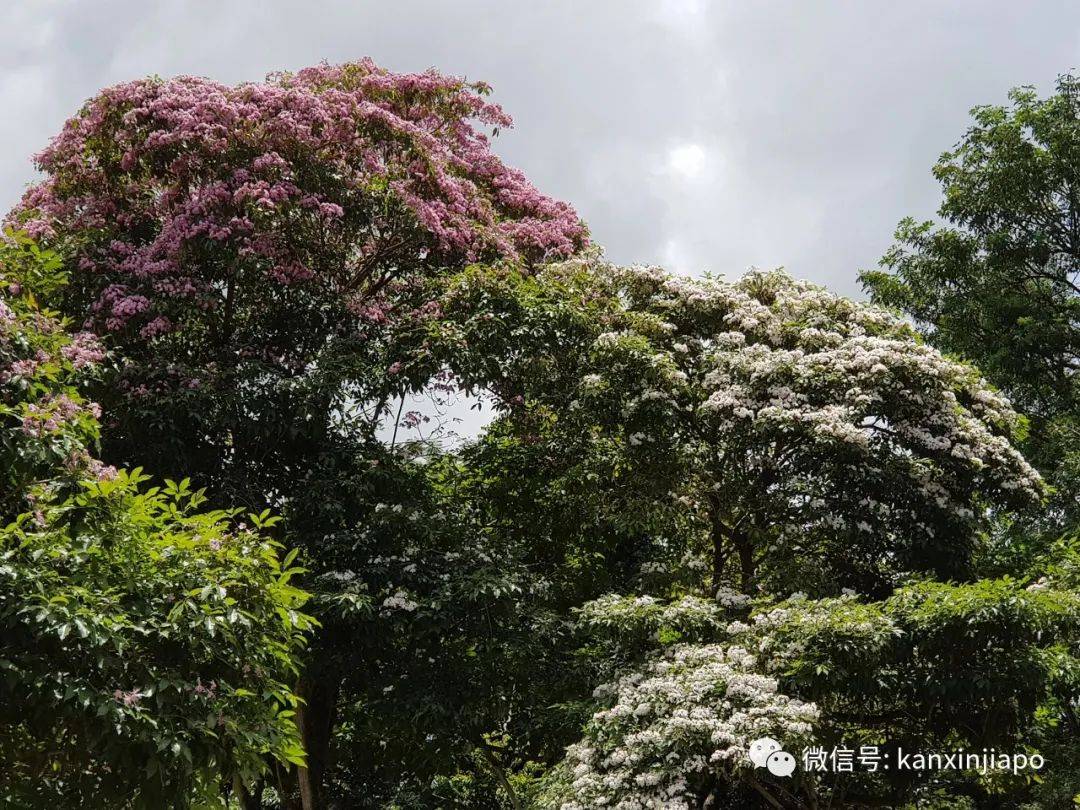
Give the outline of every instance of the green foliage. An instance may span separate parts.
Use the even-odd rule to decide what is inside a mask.
[[[648,596],[621,596],[609,594],[588,602],[574,611],[577,631],[588,640],[578,654],[591,663],[593,681],[606,680],[625,668],[641,662],[648,653],[658,648],[680,643],[709,641],[724,636],[724,629],[735,611],[743,613],[749,605],[749,599],[738,594],[726,594],[727,608],[716,600],[689,595],[667,601]]]
[[[956,601],[952,617],[930,598],[940,628],[935,635],[941,653],[952,649],[961,654],[942,663],[968,673],[978,660],[989,673],[999,672],[999,665],[987,659],[975,628],[991,631],[995,624],[1014,621],[1021,645],[1045,632],[1041,623],[1065,605],[1050,594],[1075,593],[1078,585],[1075,536],[1080,515],[1080,394],[1076,373],[1080,348],[1080,244],[1078,240],[1080,160],[1080,81],[1073,73],[1059,77],[1053,94],[1041,99],[1030,86],[1011,91],[1009,106],[990,105],[974,108],[970,127],[956,146],[943,154],[933,171],[943,190],[939,223],[903,220],[879,270],[863,272],[861,279],[875,301],[903,310],[934,345],[972,361],[1015,402],[1030,424],[1020,445],[1052,487],[1049,508],[1016,519],[998,515],[976,567],[987,575],[1021,577],[1050,602],[1019,599],[997,604],[991,584]],[[1032,692],[1014,697],[1026,711],[1037,704],[1029,741],[1045,752],[1052,770],[1030,790],[1025,807],[1062,807],[1080,794],[1076,739],[1080,727],[1076,712],[1080,683],[1076,678],[1076,633],[1056,645],[1046,645],[1040,661],[1016,660],[1009,649],[997,650],[1005,678],[1031,673]],[[997,684],[996,676],[984,676],[984,683]]]
[[[294,657],[311,622],[300,610],[306,596],[288,582],[300,569],[280,565],[275,544],[244,526],[235,513],[197,511],[205,499],[185,482],[160,488],[139,488],[148,479],[137,471],[106,481],[84,481],[81,495],[42,506],[43,526],[26,514],[0,532],[0,622],[5,642],[0,671],[4,793],[27,802],[95,794],[131,798],[133,804],[155,808],[166,797],[185,797],[199,772],[251,780],[262,771],[266,754],[284,761],[302,761],[292,716],[296,704],[286,680],[295,672]]]
[[[883,602],[865,603],[852,596],[816,601],[800,596],[758,610],[749,626],[734,629],[736,641],[760,649],[767,671],[778,676],[784,692],[815,701],[822,711],[816,738],[828,744],[880,744],[889,749],[942,750],[993,748],[1000,750],[1041,750],[1049,763],[1061,752],[1048,724],[1076,694],[1075,685],[1062,675],[1080,664],[1080,595],[1035,582],[1025,587],[1007,578],[957,585],[924,581],[904,587]],[[857,774],[828,789],[899,803],[923,796],[929,784],[909,777]],[[978,774],[957,775],[971,789],[990,795],[1029,790],[1022,779],[981,783]]]
[[[79,373],[103,358],[97,345],[67,334],[53,315],[39,306],[35,284],[60,285],[55,258],[20,240],[0,246],[6,296],[0,299],[0,384],[4,396],[0,436],[8,473],[4,509],[26,509],[5,518],[0,537],[0,804],[23,806],[182,807],[201,797],[214,803],[222,782],[252,782],[266,767],[268,759],[299,763],[304,760],[292,714],[298,705],[289,685],[312,620],[300,610],[308,596],[290,582],[303,570],[293,565],[295,552],[279,562],[278,545],[266,535],[277,519],[266,513],[243,518],[239,510],[203,510],[207,497],[186,479],[148,488],[142,471],[115,471],[90,456],[89,445],[97,434],[96,408],[73,390]]]
[[[1058,78],[1056,93],[1041,100],[1031,87],[1012,90],[1010,107],[991,105],[974,108],[970,128],[955,149],[944,153],[932,172],[942,185],[941,224],[904,219],[896,231],[896,242],[882,260],[882,270],[863,272],[861,279],[876,301],[904,310],[941,349],[973,360],[990,379],[1006,391],[1035,424],[1025,448],[1034,462],[1058,485],[1056,508],[1046,516],[1060,526],[1061,510],[1070,515],[1076,510],[1080,393],[1075,372],[1080,361],[1080,291],[1078,287],[1080,206],[1077,190],[1080,177],[1080,80],[1069,73]]]

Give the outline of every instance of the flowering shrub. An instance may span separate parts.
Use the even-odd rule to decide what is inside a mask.
[[[299,611],[307,596],[288,582],[298,571],[277,559],[277,545],[262,533],[276,519],[263,515],[240,520],[236,511],[199,511],[206,498],[184,481],[146,489],[146,475],[108,468],[90,454],[98,429],[96,406],[78,395],[72,384],[104,357],[99,345],[86,335],[68,336],[61,321],[38,304],[38,295],[63,283],[57,258],[15,235],[0,245],[0,450],[5,475],[0,528],[0,635],[4,640],[0,666],[0,804],[15,806],[80,805],[91,795],[112,806],[185,806],[202,789],[215,796],[222,780],[250,781],[266,767],[266,756],[295,763],[303,760],[291,711],[296,703],[286,682],[295,676],[295,660],[312,620]]]
[[[553,776],[553,786],[541,806],[572,810],[601,806],[626,810],[695,808],[715,787],[716,781],[731,781],[753,770],[747,754],[750,742],[765,736],[793,742],[807,737],[818,714],[815,706],[778,693],[776,680],[760,673],[754,655],[737,646],[677,644],[651,660],[640,670],[598,688],[596,695],[612,705],[596,713],[586,727],[583,741],[570,747],[566,759]]]
[[[698,637],[710,631],[714,632],[726,624],[723,605],[714,600],[688,595],[672,601],[665,601],[646,595],[633,597],[610,594],[587,603],[577,610],[577,623],[585,630],[594,634],[599,633],[634,638],[641,637],[666,638],[687,635]],[[728,599],[733,607],[749,606],[750,599],[740,594],[731,594]]]
[[[623,674],[594,693],[603,706],[587,724],[582,741],[568,748],[566,760],[547,779],[546,805],[570,810],[583,807],[666,808],[700,807],[704,801],[747,801],[753,792],[792,806],[813,806],[840,798],[891,807],[927,799],[929,786],[910,774],[901,779],[863,770],[824,776],[807,771],[792,785],[746,767],[748,744],[760,736],[774,736],[791,752],[804,745],[878,745],[886,754],[901,745],[905,750],[1030,746],[1055,725],[1047,719],[1075,698],[1080,597],[1041,578],[1027,585],[1006,578],[959,585],[928,582],[902,587],[886,600],[871,603],[850,592],[836,598],[812,599],[801,593],[780,601],[760,599],[747,621],[699,621],[709,602],[687,597],[666,602],[649,597],[605,597],[588,603],[578,613],[582,629],[603,641],[617,628],[634,628],[643,622],[696,628],[694,645],[660,632],[651,637],[652,652],[638,642],[600,650]]]
[[[86,470],[89,474],[106,476],[114,472],[90,458],[85,448],[98,437],[98,406],[82,398],[72,385],[75,373],[87,374],[105,356],[95,337],[85,332],[70,336],[55,315],[40,307],[36,295],[58,287],[60,259],[54,254],[43,252],[22,234],[12,233],[0,238],[0,472],[0,521],[7,523],[28,505],[26,498],[31,485],[62,467],[69,471]]]

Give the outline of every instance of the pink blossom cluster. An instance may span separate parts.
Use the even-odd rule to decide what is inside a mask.
[[[72,365],[76,369],[82,369],[99,363],[105,358],[105,353],[99,341],[91,332],[81,332],[74,335],[71,342],[61,349],[62,354]]]
[[[508,167],[493,153],[482,129],[512,126],[501,107],[483,100],[488,87],[437,73],[395,74],[367,60],[271,75],[266,82],[227,86],[203,78],[146,79],[109,87],[88,102],[35,159],[46,179],[30,189],[11,216],[30,236],[47,241],[54,236],[80,234],[78,268],[85,273],[101,273],[114,282],[105,287],[95,311],[107,330],[119,330],[133,321],[145,322],[141,335],[149,339],[173,328],[161,311],[169,299],[183,296],[212,307],[218,274],[241,259],[282,285],[313,281],[347,293],[360,261],[396,268],[405,260],[430,260],[435,268],[452,261],[507,258],[529,262],[569,256],[588,243],[585,228],[572,206],[540,193],[519,170]],[[363,313],[378,321],[377,311]]]
[[[127,707],[134,707],[139,703],[143,695],[138,689],[126,690],[116,689],[113,694],[115,700]]]
[[[209,698],[213,698],[216,696],[217,688],[217,684],[215,680],[211,680],[208,685],[204,685],[201,680],[201,677],[197,677],[197,685],[193,688],[193,692],[199,695],[203,695]]]
[[[17,445],[28,441],[33,444],[60,436],[77,439],[75,449],[68,449],[66,458],[58,459],[67,474],[105,481],[117,478],[117,470],[92,457],[82,445],[88,437],[92,422],[100,418],[101,410],[97,404],[83,399],[68,384],[73,373],[99,364],[105,358],[105,351],[96,337],[86,331],[68,336],[59,320],[38,308],[31,298],[22,296],[21,284],[0,284],[0,405],[12,405],[21,418],[11,425],[11,431],[0,444]],[[44,515],[35,521],[44,526]]]
[[[135,380],[125,377],[121,377],[115,381],[115,388],[126,397],[133,399],[157,398],[174,396],[184,391],[193,391],[199,389],[207,378],[218,371],[216,364],[208,364],[198,369],[171,365],[161,368],[153,369],[153,374]],[[242,352],[237,354],[245,359],[257,356],[265,356],[272,362],[278,358],[270,358],[267,353]]]
[[[21,377],[29,377],[34,375],[43,361],[39,358],[34,360],[28,358],[15,361],[10,364],[8,371],[8,376]]]
[[[47,397],[40,402],[28,404],[25,409],[22,424],[22,431],[29,436],[39,437],[59,431],[65,423],[72,421],[84,410],[84,405],[72,399],[64,393],[56,396]],[[88,407],[95,418],[100,417],[100,408],[94,402]]]
[[[118,473],[116,468],[90,456],[85,450],[74,451],[69,455],[64,465],[68,472],[75,474],[82,473],[100,481],[111,481],[117,479]]]

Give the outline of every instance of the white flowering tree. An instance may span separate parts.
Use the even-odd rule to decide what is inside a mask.
[[[690,595],[668,601],[647,596],[607,596],[587,603],[577,613],[579,628],[600,645],[592,651],[619,663],[621,671],[594,691],[598,707],[561,764],[547,778],[538,806],[566,810],[603,807],[631,810],[747,806],[806,808],[833,806],[956,806],[932,804],[937,786],[923,774],[886,772],[898,749],[1025,751],[1049,759],[1068,755],[1043,744],[1076,699],[1080,602],[1070,570],[1059,568],[1027,584],[1006,578],[957,585],[927,582],[902,587],[886,600],[871,603],[851,593],[813,601],[801,593],[779,602],[761,600],[745,621],[730,621],[729,607]],[[751,762],[751,743],[765,736],[782,742],[783,748],[803,760],[802,751],[871,750],[879,767],[824,774],[800,766],[794,778],[773,775]],[[953,796],[979,789],[979,773],[954,773]],[[1050,806],[1063,797],[1050,782],[1031,806]],[[1026,776],[991,784],[990,791],[1018,788]]]
[[[1042,480],[1010,443],[1025,427],[1008,403],[971,366],[951,360],[922,342],[902,320],[877,307],[848,300],[778,272],[752,272],[733,284],[716,278],[688,279],[653,268],[621,268],[594,260],[577,260],[552,267],[539,279],[468,275],[447,295],[446,312],[465,311],[482,298],[487,315],[463,323],[453,348],[478,348],[489,366],[495,356],[504,364],[497,388],[509,404],[503,422],[581,467],[591,451],[609,456],[605,475],[591,475],[592,484],[609,494],[609,509],[642,510],[643,502],[697,521],[708,559],[713,590],[732,580],[747,594],[767,588],[835,593],[842,587],[881,594],[913,571],[952,577],[963,572],[989,511],[1031,505],[1040,499]],[[499,356],[495,344],[514,347]]]
[[[896,592],[913,575],[962,580],[974,576],[981,535],[993,518],[1039,503],[1044,484],[1013,446],[1027,425],[976,370],[927,346],[902,320],[880,308],[844,299],[778,272],[752,272],[736,282],[676,277],[653,268],[620,268],[589,257],[549,267],[535,280],[475,268],[458,277],[440,304],[449,321],[439,336],[448,350],[431,354],[465,380],[488,385],[501,405],[499,417],[466,459],[512,458],[514,482],[496,488],[492,520],[593,583],[606,581],[617,596],[585,596],[576,624],[587,637],[575,660],[582,681],[601,685],[581,739],[546,781],[541,807],[723,807],[755,802],[803,808],[846,794],[888,804],[932,798],[924,782],[846,779],[832,788],[809,778],[781,781],[748,765],[745,748],[757,735],[789,740],[880,742],[892,730],[910,740],[929,743],[1010,741],[1035,728],[1036,708],[1067,705],[1071,687],[1053,673],[1051,649],[1073,631],[1075,603],[1033,596],[1019,583],[930,584]],[[509,481],[506,465],[493,465],[498,481]],[[760,688],[750,696],[738,685],[752,682]],[[786,604],[793,590],[811,594]],[[994,657],[1014,641],[1014,655]],[[945,689],[951,708],[938,709]]]
[[[570,747],[566,760],[553,775],[553,788],[542,802],[566,810],[606,807],[628,810],[698,807],[700,798],[714,792],[718,776],[730,782],[737,775],[772,798],[756,779],[747,752],[752,741],[766,736],[793,742],[806,738],[817,715],[816,706],[778,693],[776,679],[755,671],[756,658],[739,646],[677,644],[648,662],[644,667],[596,690],[597,697],[610,701],[610,706],[597,712],[587,726],[583,741]]]

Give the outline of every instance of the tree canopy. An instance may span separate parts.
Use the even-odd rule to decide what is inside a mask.
[[[423,332],[438,315],[429,283],[468,262],[506,259],[526,264],[569,255],[587,242],[586,230],[570,205],[545,196],[492,152],[483,127],[496,132],[512,123],[499,107],[484,100],[488,87],[435,73],[393,74],[365,60],[338,66],[323,65],[232,88],[199,78],[147,79],[108,88],[87,103],[35,161],[46,178],[29,190],[11,218],[31,236],[64,251],[73,282],[64,290],[64,309],[119,349],[124,360],[99,396],[118,424],[105,435],[106,450],[115,456],[179,463],[224,496],[255,507],[299,473],[310,443],[323,441],[330,415],[354,402],[369,405],[368,433],[384,415],[382,405],[400,385],[393,372],[402,359],[391,334]]]
[[[476,346],[483,363],[503,363],[500,384],[522,396],[525,406],[511,409],[499,427],[521,431],[546,444],[549,455],[581,467],[590,463],[606,465],[607,473],[596,480],[610,509],[676,513],[704,528],[714,589],[729,583],[725,570],[736,559],[738,585],[749,594],[760,584],[772,591],[792,582],[834,593],[847,586],[874,593],[915,572],[961,576],[992,509],[1033,506],[1042,494],[1042,480],[1009,442],[1024,431],[1024,421],[973,367],[950,360],[918,339],[903,321],[881,309],[844,299],[780,273],[750,273],[735,283],[679,278],[655,268],[620,268],[600,262],[576,261],[552,266],[534,278],[500,274],[467,276],[451,288],[441,306],[451,319],[458,306],[465,315],[460,333],[452,332],[454,351]],[[560,345],[553,355],[527,350],[540,341]],[[481,302],[492,314],[470,318]],[[496,347],[509,347],[505,364]]]
[[[1059,77],[1054,95],[1042,100],[1030,86],[1011,91],[1011,106],[985,105],[972,110],[972,125],[952,151],[946,151],[932,170],[943,191],[939,223],[906,219],[898,226],[895,243],[882,260],[882,268],[862,273],[862,281],[876,301],[902,309],[943,350],[970,359],[1040,425],[1026,446],[1036,464],[1063,481],[1059,491],[1061,508],[1076,511],[1077,368],[1080,361],[1080,206],[1080,98],[1077,77],[1068,73]]]

